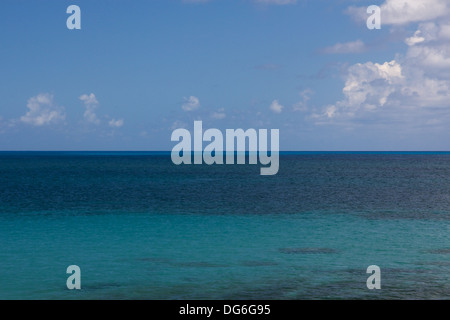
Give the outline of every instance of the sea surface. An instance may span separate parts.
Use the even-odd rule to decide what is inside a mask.
[[[279,173],[273,176],[260,176],[260,165],[173,165],[169,153],[135,152],[1,152],[0,157],[0,299],[448,299],[450,295],[450,153],[442,152],[379,153],[375,152],[294,152],[281,154]],[[66,268],[75,264],[81,268],[81,290],[68,290]],[[375,264],[381,268],[381,290],[368,290],[366,268]]]

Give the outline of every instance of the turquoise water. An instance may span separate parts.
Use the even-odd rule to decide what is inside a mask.
[[[446,153],[306,153],[281,155],[279,174],[270,177],[259,175],[259,165],[174,166],[167,154],[125,153],[0,153],[0,299],[340,299],[447,299],[450,293],[450,154]],[[66,268],[74,264],[81,267],[81,290],[68,290]],[[381,268],[381,290],[368,290],[366,268],[374,264]]]

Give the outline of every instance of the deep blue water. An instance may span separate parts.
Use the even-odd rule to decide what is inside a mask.
[[[361,299],[436,299],[450,297],[450,153],[378,152],[302,152],[281,154],[279,174],[272,176],[260,176],[260,165],[173,165],[168,153],[74,152],[1,152],[0,157],[0,299],[321,299],[338,298]],[[66,267],[73,264],[81,267],[82,289],[78,291],[66,289]],[[382,290],[368,290],[366,268],[374,264],[381,268]]]

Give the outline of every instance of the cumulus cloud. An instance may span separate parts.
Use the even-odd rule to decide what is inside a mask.
[[[35,126],[41,126],[45,125],[54,124],[65,120],[65,115],[64,108],[56,105],[53,100],[53,95],[46,93],[41,93],[36,96],[29,99],[27,104],[28,112],[23,116],[19,119],[24,123],[29,124]]]
[[[431,22],[429,23],[420,24],[413,36],[406,39],[406,43],[410,46],[407,52],[407,59],[415,64],[424,68],[430,68],[427,72],[448,70],[450,67],[450,45],[449,40],[450,38],[449,25]]]
[[[381,12],[381,24],[397,25],[408,24],[408,23],[428,21],[431,20],[446,16],[450,13],[450,2],[447,0],[387,0],[380,6]],[[348,13],[358,20],[366,20],[368,16],[366,11],[367,7],[352,7],[347,10]]]
[[[403,54],[398,53],[389,61],[375,62],[369,61],[352,65],[347,70],[344,76],[343,99],[329,105],[324,106],[322,110],[313,114],[313,118],[328,121],[372,119],[394,120],[398,123],[421,123],[425,125],[437,125],[450,121],[450,23],[450,1],[433,0],[427,1],[386,0],[381,6],[381,15],[382,24],[398,24],[415,23],[416,27],[404,40],[407,49]]]
[[[328,54],[339,54],[358,53],[365,52],[366,48],[365,43],[360,40],[355,41],[343,43],[338,43],[330,47],[325,48],[321,50],[323,53]]]
[[[85,120],[89,123],[98,125],[102,122],[97,115],[95,110],[99,107],[99,103],[94,93],[84,94],[78,98],[84,103],[85,110],[83,115]],[[108,116],[104,116],[104,118],[107,122],[109,127],[116,128],[121,128],[124,124],[124,119],[115,119]]]
[[[426,21],[438,18],[447,15],[450,11],[449,3],[448,0],[429,0],[425,1],[421,0],[388,0],[381,6],[382,18],[382,23],[391,24],[404,24],[412,22]]]
[[[450,77],[429,73],[427,54],[433,56],[431,62],[449,69],[448,57],[436,57],[433,50],[429,48],[422,48],[419,53],[408,53],[401,63],[395,60],[381,64],[370,62],[354,64],[350,67],[345,77],[345,85],[343,89],[344,99],[325,107],[322,116],[329,118],[354,118],[368,112],[387,111],[392,112],[393,109],[402,110],[409,113],[409,117],[415,114],[420,117],[424,108],[450,108]]]
[[[284,107],[284,106],[279,103],[278,100],[274,100],[271,104],[269,108],[271,108],[269,109],[275,113],[281,113]]]
[[[185,102],[184,104],[183,102],[182,109],[185,111],[192,111],[197,109],[200,107],[200,103],[198,98],[194,96],[190,96],[189,98],[184,98]]]
[[[358,112],[362,110],[372,110],[378,107],[382,107],[386,104],[388,96],[394,91],[396,86],[400,85],[404,80],[401,66],[395,60],[381,64],[369,62],[363,64],[359,63],[350,67],[346,76],[346,80],[343,92],[345,99],[336,103],[335,105],[330,105],[325,108],[324,115],[329,118],[333,118],[339,115],[353,117]]]
[[[346,76],[346,81],[343,89],[344,99],[325,107],[322,116],[329,118],[343,118],[347,119],[358,117],[368,112],[391,112],[396,110],[408,113],[408,119],[415,115],[419,117],[423,115],[420,111],[429,108],[450,108],[450,79],[430,78],[422,70],[411,65],[409,61],[405,61],[403,66],[398,62],[393,60],[382,64],[369,62],[362,64],[356,64],[350,67]]]
[[[84,102],[85,108],[84,116],[85,120],[91,123],[95,124],[99,124],[100,122],[94,110],[98,107],[99,103],[93,93],[90,94],[84,94],[79,97],[80,100]]]

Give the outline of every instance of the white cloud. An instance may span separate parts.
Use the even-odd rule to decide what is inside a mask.
[[[450,11],[449,3],[448,0],[388,0],[383,4],[381,5],[382,19],[382,23],[391,24],[404,24],[412,22],[426,21],[435,19],[447,15]]]
[[[124,120],[122,119],[115,120],[114,118],[109,121],[109,126],[115,128],[119,128],[123,126],[124,122]]]
[[[184,98],[185,102],[182,106],[182,109],[185,111],[192,111],[197,109],[200,107],[200,103],[198,98],[194,96],[190,96],[189,98]]]
[[[53,100],[53,95],[46,93],[41,93],[36,96],[29,99],[27,104],[28,112],[23,116],[19,120],[25,123],[36,126],[41,126],[45,125],[54,124],[65,120],[64,108],[56,105]]]
[[[84,94],[78,98],[81,100],[85,103],[88,104],[98,105],[99,103],[96,98],[94,94],[92,92],[90,95]]]
[[[329,118],[352,118],[360,116],[364,113],[390,109],[406,108],[411,112],[419,108],[428,107],[437,107],[446,103],[449,96],[450,91],[447,83],[443,81],[426,77],[425,75],[412,72],[411,66],[407,65],[403,68],[396,60],[381,64],[369,62],[363,64],[359,63],[350,67],[346,76],[346,81],[343,89],[344,99],[337,102],[333,105],[326,106],[322,116]]]
[[[85,109],[84,115],[84,119],[88,122],[97,125],[101,123],[101,121],[98,117],[95,110],[99,107],[99,103],[94,93],[84,94],[79,97],[80,100],[83,101]],[[124,119],[117,119],[111,118],[108,122],[109,127],[118,128],[122,127],[124,123]],[[103,117],[107,119],[110,116]]]
[[[444,47],[430,47],[423,46],[411,48],[408,53],[408,58],[415,60],[421,65],[436,69],[437,68],[443,68],[447,69],[450,68],[450,58],[448,50],[448,46]]]
[[[415,0],[386,0],[381,6],[381,25],[417,24],[417,28],[403,40],[407,45],[405,53],[396,55],[390,62],[375,63],[370,61],[363,63],[358,63],[349,67],[344,77],[345,84],[342,90],[344,98],[334,103],[323,107],[322,111],[314,113],[311,118],[321,121],[350,121],[382,119],[405,123],[412,125],[444,125],[450,121],[450,1],[438,0],[421,1]],[[366,8],[350,8],[349,12],[367,20]]]
[[[366,48],[365,43],[360,40],[355,40],[357,41],[342,43],[338,43],[330,47],[324,48],[321,52],[328,54],[339,54],[358,53],[365,52]]]
[[[381,12],[381,24],[397,25],[406,24],[414,22],[430,21],[431,20],[446,16],[450,13],[450,1],[446,0],[387,0],[380,6]],[[365,21],[367,19],[368,15],[366,11],[367,7],[351,7],[346,11],[356,19]]]
[[[279,104],[278,100],[274,100],[271,104],[269,108],[275,113],[281,113],[283,108],[285,107],[280,104]]]
[[[420,23],[417,30],[412,36],[405,39],[405,43],[409,46],[412,46],[424,42],[429,42],[437,40],[441,38],[446,38],[446,30],[444,30],[440,26],[433,22]]]
[[[84,102],[85,108],[84,116],[85,120],[91,123],[95,124],[99,124],[100,122],[94,110],[98,107],[99,103],[93,93],[90,94],[84,94],[79,97],[80,100]]]
[[[339,115],[348,117],[352,117],[361,110],[373,110],[375,104],[381,107],[385,105],[388,96],[393,92],[395,85],[403,81],[401,66],[395,60],[381,64],[369,62],[362,64],[358,63],[350,67],[346,76],[345,88],[342,89],[345,99],[325,108],[324,115],[329,118],[333,118]]]
[[[444,79],[449,80],[448,72],[450,71],[450,25],[443,23],[428,22],[420,24],[419,25],[413,36],[406,39],[406,43],[410,45],[406,54],[406,63],[415,69],[420,68],[421,72],[431,76]]]
[[[425,41],[425,38],[420,35],[420,31],[419,30],[415,32],[413,36],[405,39],[405,43],[410,46],[412,46],[414,45],[422,42]]]
[[[361,117],[369,113],[394,114],[402,118],[398,120],[424,117],[424,110],[431,108],[442,108],[450,110],[450,76],[445,78],[427,75],[421,65],[415,64],[411,59],[407,59],[401,64],[394,60],[381,64],[369,62],[356,64],[350,67],[346,76],[345,85],[343,89],[344,99],[336,102],[335,104],[326,106],[322,114],[316,114],[312,116],[332,119],[349,119]]]

